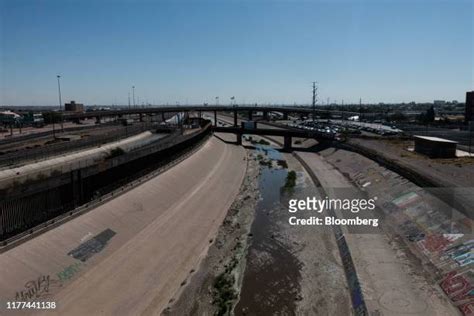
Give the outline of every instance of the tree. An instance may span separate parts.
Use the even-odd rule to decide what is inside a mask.
[[[434,122],[435,118],[435,112],[433,106],[431,106],[425,113],[421,113],[418,117],[417,120],[421,123],[427,124],[430,123]]]

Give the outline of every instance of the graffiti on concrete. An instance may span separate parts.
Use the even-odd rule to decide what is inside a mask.
[[[90,239],[82,243],[77,247],[68,253],[72,257],[83,262],[87,261],[90,258],[95,254],[98,253],[104,249],[108,242],[116,233],[112,229],[107,229]]]
[[[474,302],[469,302],[464,304],[463,304],[459,306],[459,308],[463,315],[468,316],[473,316],[474,314]]]
[[[363,316],[368,315],[367,308],[364,299],[362,291],[349,248],[346,241],[344,236],[340,236],[337,240],[337,242],[341,257],[346,276],[350,290],[351,294],[351,299],[354,310],[356,316]]]
[[[450,258],[456,262],[460,267],[466,266],[474,263],[474,255],[473,251],[474,245],[474,240],[470,240],[455,246],[447,248],[444,252],[444,258]]]
[[[77,262],[67,267],[62,271],[56,274],[59,280],[59,281],[63,282],[68,280],[72,278],[76,273],[80,271],[82,263],[81,262]]]
[[[469,276],[470,272],[465,273],[461,274],[456,271],[452,271],[446,274],[440,283],[440,286],[446,294],[451,300],[460,310],[464,315],[474,315],[474,287],[471,281],[473,275]]]
[[[49,293],[50,283],[50,275],[42,275],[36,279],[26,282],[22,290],[16,292],[15,299],[17,301],[28,301],[32,299],[40,298],[44,296]]]
[[[425,237],[425,233],[421,231],[419,227],[413,222],[407,220],[400,225],[400,228],[407,239],[412,242],[416,242],[424,239]]]
[[[418,243],[423,252],[433,253],[437,253],[443,250],[453,242],[448,238],[447,238],[442,234],[430,234],[425,237],[425,239],[418,241]]]
[[[413,192],[408,192],[392,200],[392,203],[396,205],[398,207],[402,209],[407,207],[407,206],[419,201],[420,197],[417,193]]]

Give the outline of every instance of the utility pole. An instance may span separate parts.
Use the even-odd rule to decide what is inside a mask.
[[[314,123],[315,121],[315,115],[316,109],[315,109],[317,97],[317,91],[316,82],[313,82],[313,88],[312,93],[313,91],[312,100],[312,119]]]
[[[62,108],[61,92],[60,85],[60,77],[62,76],[58,75],[57,76],[58,88],[59,104],[59,109],[61,112]]]
[[[60,80],[61,75],[57,75],[58,87],[59,103],[59,107],[61,118],[61,130],[63,133],[63,128],[62,111],[62,101],[61,97]]]
[[[468,127],[469,133],[469,157],[473,156],[472,155],[471,153],[472,137],[472,132],[474,128],[474,121],[470,121],[467,123],[469,123]]]
[[[133,101],[133,105],[135,109],[136,106],[135,99],[135,86],[132,86]]]

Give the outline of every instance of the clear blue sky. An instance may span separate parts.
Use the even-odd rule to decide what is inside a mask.
[[[418,102],[439,99],[464,101],[466,91],[474,89],[473,69],[474,59],[473,0],[423,1],[419,0],[325,1],[152,1],[68,0],[50,1],[0,0],[0,89],[0,105],[45,105],[58,103],[56,75],[60,73],[63,101],[74,100],[88,104],[126,104],[128,92],[134,84],[137,100],[162,104],[215,102],[215,96],[220,96],[220,104],[228,103],[231,96],[235,96],[238,103],[311,103],[311,81],[319,81],[320,103],[328,98],[332,101],[358,102],[360,96],[365,102]]]

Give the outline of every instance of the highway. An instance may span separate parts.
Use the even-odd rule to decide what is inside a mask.
[[[229,208],[237,195],[246,170],[245,150],[241,147],[226,144],[215,138],[211,138],[196,152],[173,168],[91,211],[20,245],[0,255],[0,297],[10,300],[19,300],[33,293],[33,300],[54,301],[58,305],[54,311],[43,311],[49,315],[91,315],[99,313],[103,315],[155,315],[161,312],[170,299],[176,294],[192,272],[197,269]],[[23,313],[37,314],[31,310]]]

